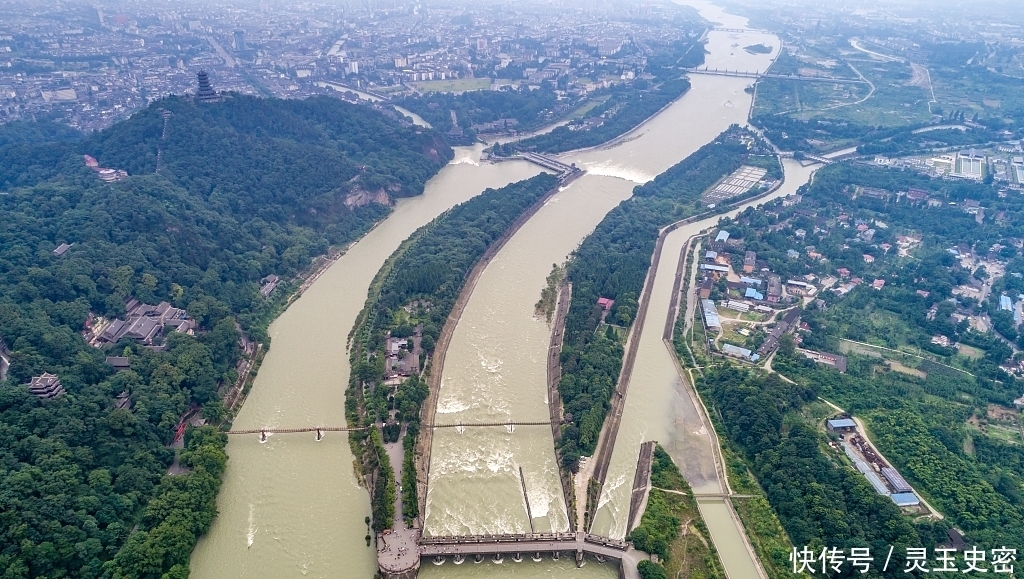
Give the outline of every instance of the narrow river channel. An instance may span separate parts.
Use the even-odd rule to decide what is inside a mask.
[[[672,295],[674,277],[681,250],[690,237],[716,224],[719,216],[681,227],[666,237],[639,346],[618,436],[593,530],[596,533],[618,538],[625,537],[631,489],[641,442],[657,440],[672,457],[696,493],[722,493],[728,490],[716,470],[712,433],[702,416],[698,403],[685,388],[679,376],[671,353],[662,338]],[[740,528],[735,523],[729,508],[723,499],[699,499],[698,504],[730,579],[757,579],[758,575],[754,560],[748,555]],[[775,198],[792,194],[811,177],[814,169],[787,159],[784,164],[786,177],[785,184],[768,198]],[[764,203],[765,199],[742,207]]]

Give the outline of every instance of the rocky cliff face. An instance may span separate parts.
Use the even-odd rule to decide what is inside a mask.
[[[344,201],[345,206],[351,209],[368,205],[374,203],[389,206],[392,204],[391,198],[384,189],[378,189],[375,191],[368,191],[357,187],[348,193]]]

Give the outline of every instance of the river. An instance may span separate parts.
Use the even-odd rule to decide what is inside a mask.
[[[595,533],[620,538],[625,537],[630,495],[640,446],[643,441],[656,440],[664,447],[697,493],[723,493],[727,490],[716,472],[712,435],[696,403],[683,386],[669,350],[662,339],[680,253],[688,238],[717,223],[718,216],[679,228],[666,237],[646,319],[640,341],[619,432],[593,529]],[[721,557],[731,579],[756,578],[758,574],[751,559],[747,557],[742,536],[724,502],[719,499],[701,499],[699,506],[719,552],[730,555]],[[770,198],[792,194],[810,178],[815,168],[801,166],[798,162],[787,159],[784,163],[787,181]],[[755,205],[763,200],[742,206]]]
[[[726,77],[696,76],[692,90],[618,146],[561,157],[566,162],[575,162],[589,172],[551,199],[494,258],[481,277],[453,335],[446,358],[436,418],[437,422],[539,421],[549,417],[546,396],[546,359],[550,330],[545,322],[534,317],[533,309],[553,263],[562,263],[616,204],[629,197],[637,184],[646,182],[698,149],[732,124],[745,122],[749,97],[743,90],[750,80]],[[470,429],[461,434],[451,428],[435,432],[424,528],[426,534],[440,535],[530,531],[519,473],[522,466],[536,531],[564,531],[569,527],[556,467],[550,428],[522,427],[512,434],[503,429]]]
[[[509,242],[486,269],[455,332],[446,362],[438,411],[446,420],[547,419],[544,363],[550,330],[532,314],[551,263],[562,261],[617,203],[628,197],[636,184],[645,182],[699,148],[731,124],[744,124],[750,104],[749,79],[693,75],[691,91],[614,146],[561,156],[589,172],[556,195]],[[228,446],[229,465],[218,501],[220,514],[192,556],[193,578],[254,577],[371,577],[375,570],[374,551],[364,543],[370,498],[352,474],[353,458],[344,435],[338,434],[316,443],[312,435],[273,436],[263,445],[255,437],[233,438]],[[444,210],[489,188],[529,177],[540,170],[523,163],[479,164],[480,147],[457,149],[457,159],[428,183],[424,196],[401,200],[388,218],[356,244],[269,328],[274,341],[249,397],[236,420],[235,427],[343,425],[343,394],[349,371],[345,343],[373,275],[404,238]],[[548,428],[520,427],[513,434],[501,429],[468,429],[464,435],[448,429],[435,435],[425,533],[526,531],[530,525],[518,473],[522,466],[536,531],[565,529],[568,524]],[[766,34],[710,32],[708,66],[763,71],[778,52],[779,40]],[[500,575],[540,578],[563,576],[576,569],[571,560],[505,563],[497,570],[491,564],[423,566],[424,577]],[[620,453],[635,462],[638,430],[631,418],[649,397],[672,395],[672,386],[656,382],[632,385],[610,478],[622,476]],[[622,503],[611,488],[599,521],[615,537]],[[697,7],[706,18],[738,29],[746,24],[706,3]],[[612,577],[618,573],[613,567],[589,563],[574,576]],[[662,415],[660,423],[647,426],[665,433],[659,440],[668,441],[675,419]],[[773,47],[772,55],[749,54],[742,47],[759,42]],[[787,187],[796,187],[804,177],[787,174]],[[652,302],[651,315],[664,317],[664,309]],[[717,544],[720,535],[709,520]],[[731,556],[732,545],[719,550]]]
[[[191,559],[192,579],[316,577],[369,579],[376,571],[375,549],[366,546],[364,517],[370,514],[369,495],[353,475],[353,457],[345,434],[337,432],[316,443],[313,435],[276,435],[261,445],[257,436],[231,437],[227,450],[230,458],[218,502],[219,514],[209,532],[200,541]],[[354,245],[272,324],[269,331],[273,341],[250,394],[235,421],[234,428],[329,426],[344,425],[344,392],[350,372],[345,340],[366,300],[369,283],[386,259],[411,233],[447,209],[488,189],[537,175],[541,169],[525,162],[478,163],[482,146],[457,148],[455,160],[429,182],[423,195],[399,200],[392,214]]]
[[[446,422],[544,421],[548,415],[545,366],[550,330],[545,322],[532,312],[553,263],[562,263],[611,208],[630,195],[635,185],[648,181],[698,149],[733,124],[745,124],[750,105],[749,78],[692,75],[690,92],[612,146],[561,155],[562,161],[584,167],[588,173],[555,196],[500,251],[485,270],[457,326],[446,357],[436,420]],[[548,427],[519,427],[513,434],[502,428],[436,431],[434,438],[424,528],[426,535],[564,531],[569,526]],[[765,70],[779,50],[779,40],[771,35],[710,32],[708,65],[744,70]],[[626,533],[617,509],[628,508],[628,487],[624,501],[617,481],[627,471],[616,461],[610,488],[594,529],[620,539]],[[523,565],[506,562],[501,571],[534,577],[553,574],[563,563]],[[617,453],[630,455],[633,470],[640,443],[632,423],[623,426]],[[442,566],[425,565],[420,574],[425,577],[462,576],[476,572],[449,564]],[[650,316],[661,316],[661,322],[652,324],[659,341],[668,305],[653,301]],[[640,391],[651,385],[650,397],[672,393],[671,385],[649,383],[633,386]],[[773,47],[772,55],[751,54],[741,48],[758,42]],[[664,272],[670,293],[679,247]],[[804,181],[798,171],[779,194],[789,192]],[[663,371],[675,372],[670,358],[651,361]],[[658,425],[661,433],[671,431],[674,423],[665,416]],[[583,575],[607,573],[603,566],[589,565]],[[729,512],[708,513],[732,526]],[[680,463],[694,458],[678,452],[675,457]],[[533,520],[528,519],[524,483]],[[698,225],[703,228],[717,221],[717,216]],[[732,555],[732,545],[723,551]],[[654,439],[669,440],[666,434]]]

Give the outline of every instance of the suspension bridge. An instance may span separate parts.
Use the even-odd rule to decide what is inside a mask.
[[[321,440],[325,432],[346,432],[367,430],[369,427],[309,426],[311,427],[291,428],[267,427],[251,429],[228,430],[226,434],[233,435],[259,434],[262,440],[266,440],[267,435],[274,434],[316,433],[316,439]],[[506,427],[512,433],[517,426],[545,426],[550,427],[552,423],[548,421],[506,421],[502,422],[483,422],[427,424],[421,425],[421,428],[439,429],[444,428],[453,428],[461,431],[466,428],[491,427]]]

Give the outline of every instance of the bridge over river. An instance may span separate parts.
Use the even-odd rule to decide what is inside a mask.
[[[462,564],[468,559],[478,564],[487,560],[500,565],[508,555],[513,562],[523,562],[524,556],[538,562],[546,555],[557,561],[563,555],[574,556],[578,565],[583,565],[584,555],[590,555],[600,562],[608,560],[625,561],[623,568],[635,569],[636,563],[647,556],[632,548],[629,543],[582,532],[568,533],[545,533],[422,537],[416,530],[415,550],[407,547],[389,548],[379,554],[378,560],[382,577],[390,579],[410,579],[416,575],[421,559],[440,566],[450,560],[457,565]],[[387,545],[390,537],[384,534],[382,541]]]
[[[701,68],[689,68],[685,71],[690,74],[700,74],[705,75],[760,79],[772,79],[817,82],[829,82],[841,84],[867,84],[867,81],[861,79],[826,76],[806,76],[787,74],[776,74],[756,71],[721,69],[715,68],[703,67]]]
[[[366,430],[370,427],[345,427],[323,426],[311,426],[309,427],[289,428],[267,427],[253,429],[231,430],[224,433],[230,435],[259,434],[262,441],[266,441],[268,435],[275,434],[316,433],[316,440],[321,440],[326,432],[346,432]],[[517,426],[552,426],[551,421],[505,421],[503,422],[488,422],[425,424],[420,428],[429,429],[454,428],[462,432],[466,428],[489,427],[506,427],[512,434]]]

